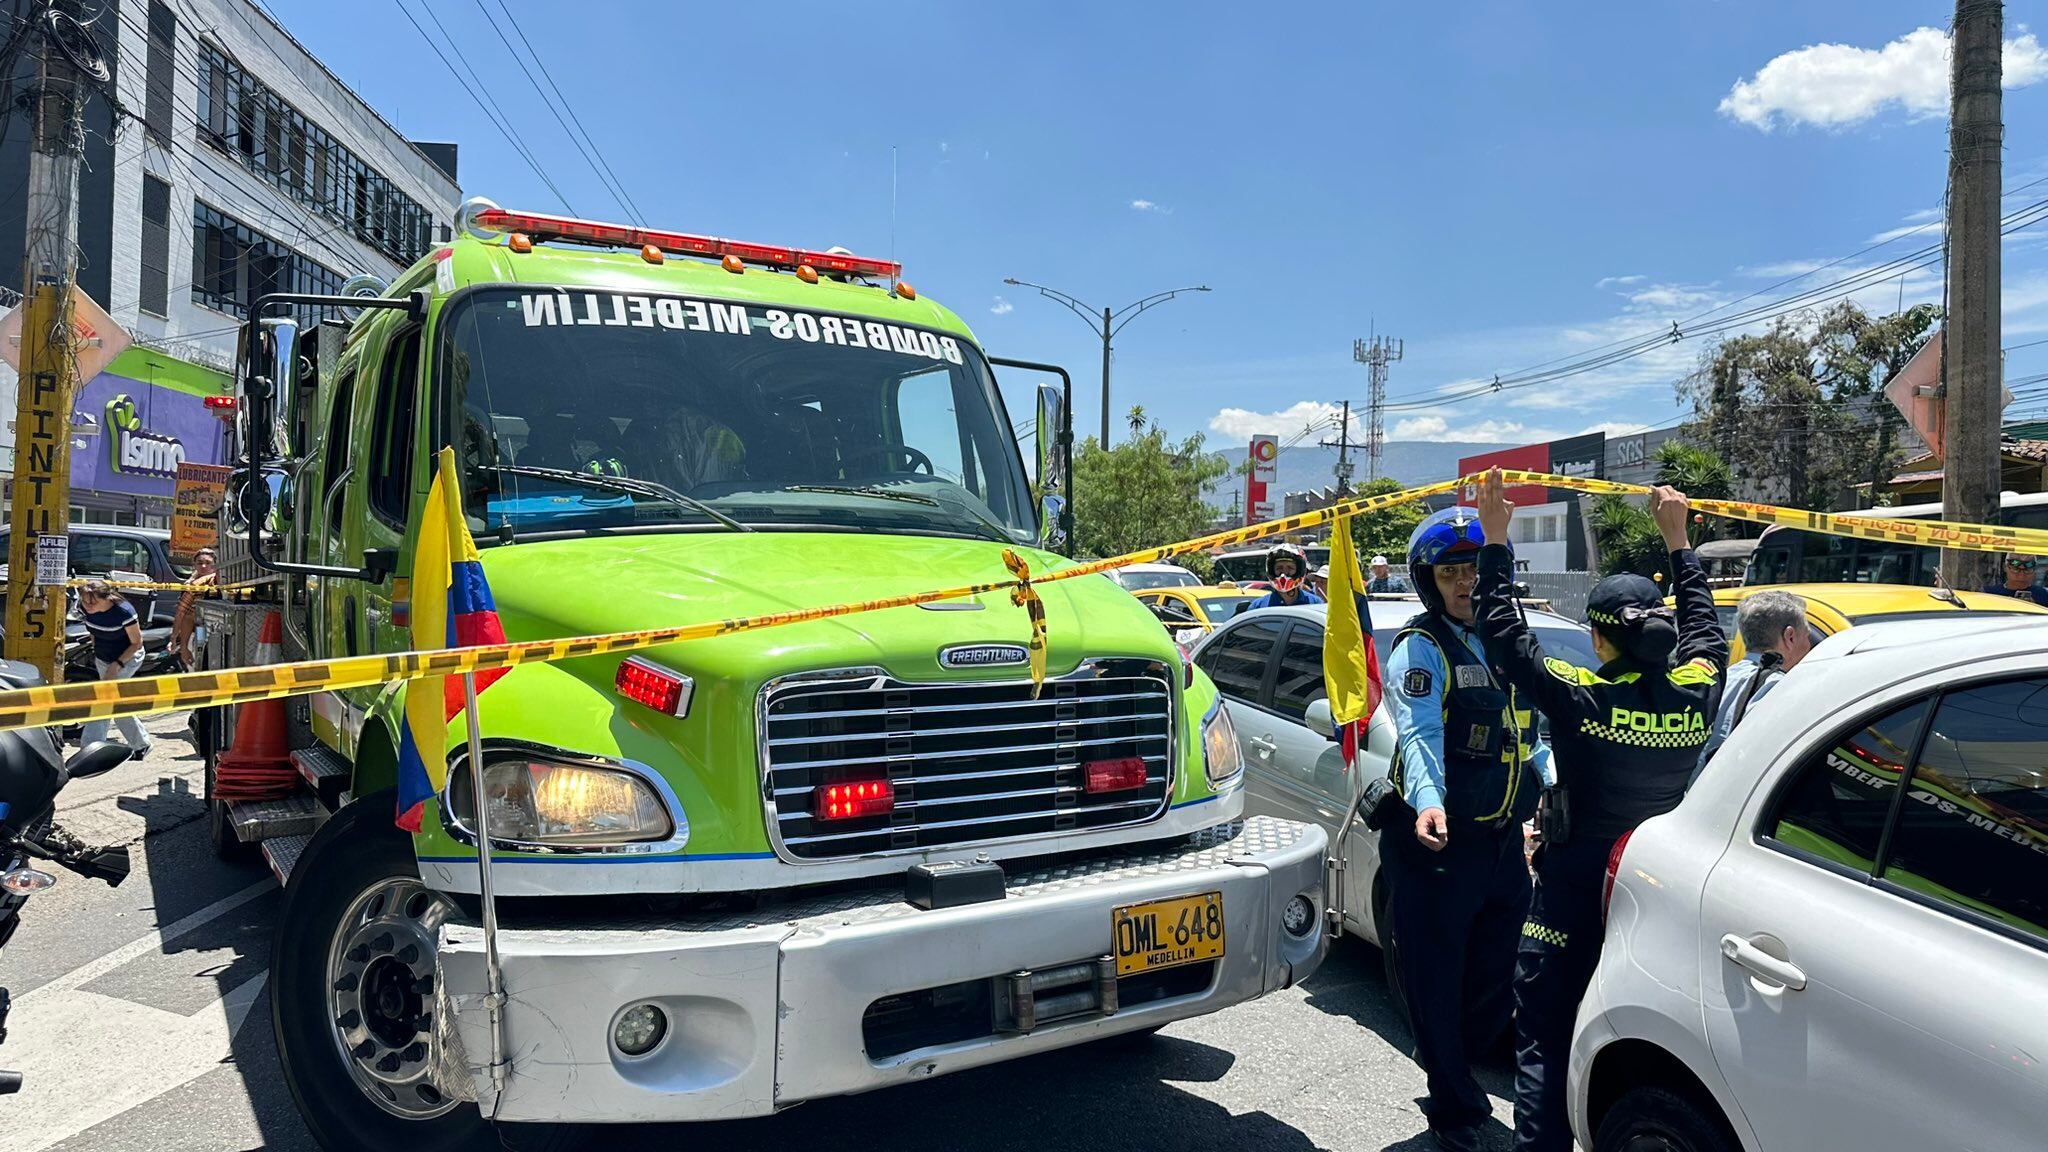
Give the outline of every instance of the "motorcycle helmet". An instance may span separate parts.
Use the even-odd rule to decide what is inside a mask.
[[[1408,551],[1408,562],[1417,594],[1427,609],[1436,613],[1445,612],[1445,606],[1436,586],[1433,568],[1440,563],[1476,563],[1478,551],[1486,542],[1475,508],[1455,506],[1431,514],[1418,525],[1411,536]]]
[[[1265,570],[1269,581],[1275,589],[1283,593],[1290,593],[1301,586],[1309,570],[1306,553],[1299,546],[1289,543],[1282,543],[1271,548],[1265,557]],[[1278,562],[1283,559],[1292,560],[1294,570],[1285,576],[1276,571]]]

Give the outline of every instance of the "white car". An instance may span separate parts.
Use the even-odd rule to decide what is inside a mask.
[[[1326,605],[1262,608],[1231,619],[1191,649],[1191,659],[1218,684],[1246,762],[1246,813],[1271,814],[1323,826],[1334,845],[1364,780],[1387,775],[1395,742],[1394,726],[1384,705],[1372,715],[1357,774],[1345,773],[1324,689],[1322,659]],[[1341,891],[1329,894],[1332,908],[1341,908],[1343,929],[1377,945],[1387,893],[1379,878],[1379,834],[1354,821],[1345,842]],[[1529,624],[1549,654],[1590,668],[1599,666],[1585,628],[1551,612],[1527,610]],[[1374,644],[1383,666],[1403,625],[1422,610],[1418,599],[1369,601]],[[1382,946],[1390,987],[1401,987],[1390,950]]]
[[[1155,563],[1130,565],[1111,571],[1110,576],[1122,587],[1131,592],[1160,588],[1201,586],[1203,581],[1192,572],[1175,564]]]
[[[2048,1147],[2048,624],[2023,615],[1864,624],[1828,639],[1749,713],[1676,810],[1644,823],[1612,853],[1605,948],[1577,1021],[1569,1079],[1571,1123],[1580,1143],[1599,1152],[1650,1148],[1689,1152],[2017,1150]]]

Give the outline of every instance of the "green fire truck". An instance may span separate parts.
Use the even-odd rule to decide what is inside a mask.
[[[1242,763],[1214,685],[1184,660],[1145,608],[1102,575],[1042,585],[1051,646],[1042,691],[1027,672],[1028,618],[1008,591],[512,669],[475,698],[481,767],[469,764],[466,715],[450,721],[448,782],[410,834],[394,823],[403,685],[310,696],[290,705],[292,795],[230,802],[212,794],[239,721],[227,708],[207,713],[209,802],[218,851],[261,850],[285,886],[270,990],[283,1071],[310,1128],[329,1149],[496,1147],[494,1125],[658,1122],[753,1116],[1216,1012],[1302,979],[1326,951],[1324,832],[1242,812]],[[240,460],[225,578],[260,583],[259,598],[208,603],[207,659],[217,666],[253,663],[266,618],[280,616],[285,660],[408,651],[413,539],[441,446],[454,449],[463,507],[505,635],[521,641],[674,626],[1005,579],[1005,548],[1042,573],[1066,563],[1070,389],[1038,387],[1033,479],[994,377],[1059,369],[987,358],[958,316],[914,292],[893,262],[499,209],[480,199],[463,206],[458,236],[391,283],[348,298],[270,295],[251,310],[237,420]],[[479,883],[476,779],[483,780],[490,888]]]

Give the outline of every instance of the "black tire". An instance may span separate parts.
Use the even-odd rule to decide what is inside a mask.
[[[257,846],[240,841],[229,820],[227,804],[214,798],[220,741],[218,735],[220,709],[206,709],[194,713],[196,723],[207,727],[208,738],[202,738],[204,795],[208,821],[209,840],[216,858],[227,863],[244,863],[254,859],[258,851]]]
[[[320,829],[296,863],[280,910],[274,946],[270,990],[274,1031],[285,1080],[307,1126],[322,1147],[337,1152],[358,1152],[363,1149],[402,1149],[406,1152],[498,1152],[501,1137],[470,1103],[461,1103],[426,1118],[405,1118],[374,1102],[343,1052],[331,1014],[333,942],[345,916],[358,907],[361,897],[382,885],[418,878],[411,839],[391,822],[395,795],[387,791],[360,798],[342,809]],[[570,1131],[554,1125],[516,1125],[503,1130],[507,1146],[534,1151],[563,1147]],[[435,1093],[415,1089],[414,1103]]]
[[[1594,1152],[1740,1152],[1719,1116],[1690,1097],[1661,1087],[1637,1087],[1629,1090],[1605,1113],[1595,1137]]]

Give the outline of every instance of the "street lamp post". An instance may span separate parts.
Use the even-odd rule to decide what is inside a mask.
[[[1212,289],[1205,285],[1186,287],[1158,293],[1141,299],[1116,310],[1104,307],[1098,317],[1094,309],[1070,295],[1052,288],[1014,278],[1005,278],[1004,284],[1034,288],[1042,295],[1061,303],[1080,316],[1101,339],[1103,351],[1100,445],[1108,449],[1111,417],[1110,396],[1110,363],[1113,337],[1137,315],[1184,292],[1207,292]]]

